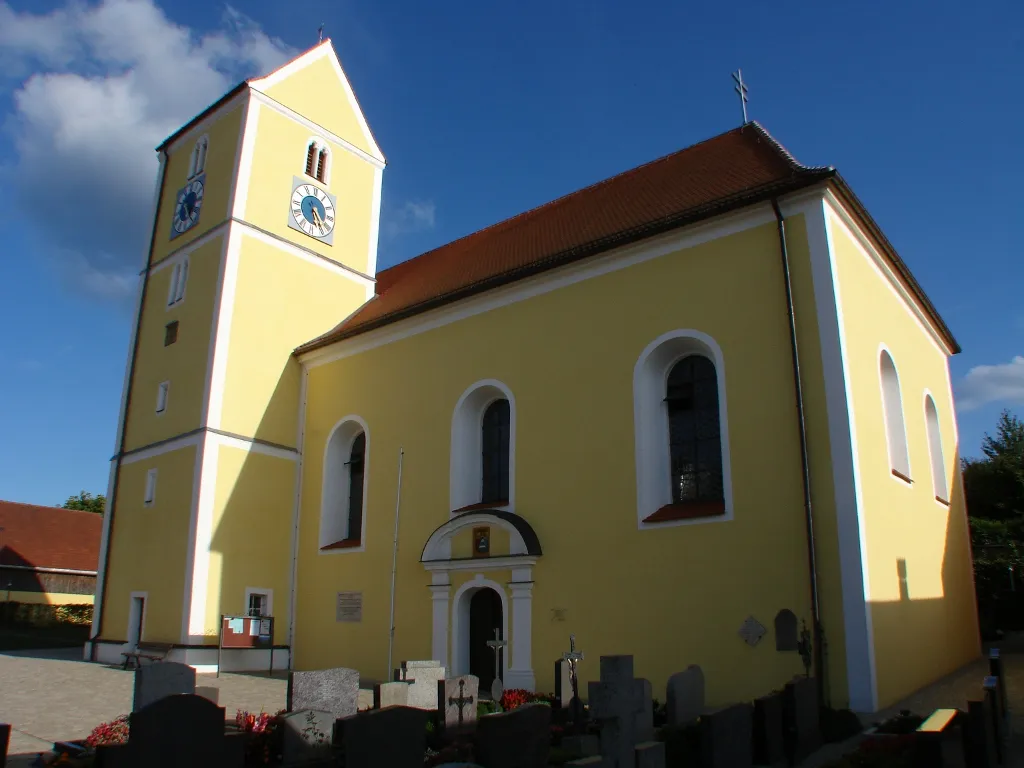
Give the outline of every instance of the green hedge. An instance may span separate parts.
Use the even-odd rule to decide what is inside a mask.
[[[93,605],[87,604],[54,605],[30,603],[9,602],[0,605],[4,617],[8,622],[16,624],[40,627],[58,625],[91,625],[93,614]]]

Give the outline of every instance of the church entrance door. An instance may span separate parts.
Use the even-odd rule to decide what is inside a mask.
[[[476,591],[470,599],[469,644],[469,673],[479,678],[479,690],[482,694],[489,691],[495,676],[495,652],[486,642],[495,639],[495,629],[499,630],[500,637],[503,622],[501,597],[492,589],[485,587]],[[498,668],[503,669],[503,649],[499,649],[498,654]]]

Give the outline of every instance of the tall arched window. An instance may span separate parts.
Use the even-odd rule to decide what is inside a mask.
[[[507,504],[509,500],[509,481],[510,407],[509,400],[500,399],[491,403],[484,412],[482,423],[482,484],[481,503]]]
[[[363,531],[366,506],[365,499],[367,457],[367,438],[365,427],[356,416],[345,418],[330,434],[325,453],[321,519],[319,545],[322,550],[363,548]]]
[[[936,406],[932,397],[929,393],[925,398],[925,411],[927,435],[929,444],[934,494],[937,501],[948,503],[949,493],[947,489],[947,485],[939,419]]]
[[[894,475],[909,482],[911,482],[908,447],[898,374],[893,360],[888,351],[883,349],[880,358],[880,370],[883,406],[887,443],[891,470]]]
[[[701,355],[690,355],[675,363],[668,376],[666,401],[669,435],[672,502],[676,504],[699,502],[724,502],[724,495],[717,378],[714,362]]]

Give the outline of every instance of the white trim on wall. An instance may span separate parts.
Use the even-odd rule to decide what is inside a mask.
[[[776,223],[774,214],[768,203],[748,208],[598,255],[443,306],[301,355],[300,362],[313,368],[355,355],[496,309],[533,298],[582,281],[614,272],[760,226]]]
[[[190,538],[187,559],[191,558],[191,572],[186,572],[186,593],[188,624],[186,637],[183,641],[191,644],[205,642],[205,614],[208,598],[210,550],[215,503],[217,471],[219,456],[218,434],[204,431],[202,448],[196,453],[201,454],[201,466],[198,477],[198,497],[194,515],[194,528],[190,526]]]
[[[470,674],[469,663],[470,602],[474,594],[483,589],[493,589],[500,598],[502,606],[502,639],[509,641],[509,599],[503,587],[497,583],[485,578],[483,573],[477,573],[474,579],[468,581],[457,589],[452,599],[451,624],[451,646],[452,672],[454,676]],[[502,667],[502,679],[508,681],[509,659],[511,655],[511,643],[504,648]]]
[[[274,238],[244,222],[233,222],[240,226],[240,231],[245,235],[277,248],[292,256],[294,256],[337,275],[342,276],[358,284],[365,286],[368,293],[372,296],[375,284],[375,280],[347,266],[325,257],[321,258],[306,250],[301,249],[285,240]]]
[[[244,606],[243,611],[248,616],[250,597],[253,594],[258,594],[266,596],[266,616],[273,617],[273,589],[260,587],[246,587],[245,590]]]
[[[200,135],[209,131],[213,124],[240,106],[245,97],[245,88],[195,125],[169,143],[164,149],[169,154],[176,152],[183,145],[195,140]]]
[[[101,621],[106,571],[105,567],[108,549],[110,545],[110,509],[113,499],[113,487],[118,465],[116,457],[110,461],[107,491],[101,531],[101,538],[98,563],[99,569],[97,574],[96,591],[90,637],[96,637]],[[84,656],[86,660],[90,659],[92,650],[92,643],[86,643]]]
[[[381,205],[383,168],[377,166],[374,171],[374,185],[370,216],[370,233],[367,266],[367,274],[372,277],[376,277],[379,241],[379,232]],[[367,286],[367,301],[374,296],[374,284]]]
[[[188,537],[185,555],[183,602],[181,616],[181,643],[190,643],[190,627],[195,558],[195,545],[197,532],[201,491],[203,484],[203,469],[207,450],[216,450],[205,437],[209,433],[203,432],[194,436],[195,452],[193,472],[193,484],[190,504]]]
[[[724,358],[721,348],[710,335],[692,329],[679,329],[665,332],[649,343],[641,353],[634,367],[633,384],[636,482],[637,488],[637,525],[640,530],[729,521],[733,520],[733,497],[731,485],[731,460],[727,408],[727,393]],[[723,515],[645,524],[644,519],[672,501],[668,417],[665,402],[668,375],[675,364],[689,355],[701,355],[710,359],[715,365],[718,390],[723,489],[725,508]]]
[[[295,630],[297,611],[297,584],[302,494],[305,468],[304,445],[305,432],[306,404],[308,389],[308,371],[304,366],[300,366],[300,387],[297,422],[297,438],[298,462],[295,471],[295,483],[293,509],[293,523],[291,547],[292,562],[290,571],[288,643],[293,659],[295,650]]]
[[[371,437],[365,420],[359,415],[349,414],[338,421],[329,432],[324,448],[318,551],[322,554],[339,554],[365,551],[367,540],[367,518]],[[359,545],[355,547],[323,550],[327,546],[347,538],[349,514],[349,474],[345,463],[349,460],[353,443],[361,432],[365,437],[363,474],[362,519]],[[340,479],[335,475],[339,464],[343,471]]]
[[[461,394],[453,411],[451,431],[450,484],[450,512],[481,502],[482,482],[482,436],[483,418],[487,408],[493,403],[501,399],[508,400],[510,413],[509,438],[509,495],[508,504],[494,507],[515,512],[515,466],[517,409],[514,395],[507,385],[496,379],[485,379],[473,383]]]
[[[860,478],[859,458],[843,314],[835,252],[829,227],[828,206],[820,196],[792,208],[784,206],[787,216],[802,214],[806,222],[823,370],[838,533],[840,577],[842,592],[849,708],[859,712],[877,711],[877,684],[872,620],[870,610],[870,586],[867,573],[867,542],[864,517],[861,512],[863,495]]]
[[[256,127],[259,105],[251,97],[251,91],[247,88],[244,92],[245,100],[236,145],[233,170],[227,208],[228,217],[243,218],[251,174],[255,143]]]
[[[222,261],[223,267],[216,304],[216,320],[211,331],[208,376],[208,388],[205,393],[203,420],[202,425],[218,429],[221,425],[222,412],[230,343],[231,327],[239,267],[242,234],[232,224],[225,237],[225,249]]]

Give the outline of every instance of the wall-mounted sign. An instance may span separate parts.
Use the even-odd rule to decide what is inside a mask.
[[[361,622],[362,608],[362,593],[353,591],[337,592],[336,613],[336,622]]]

